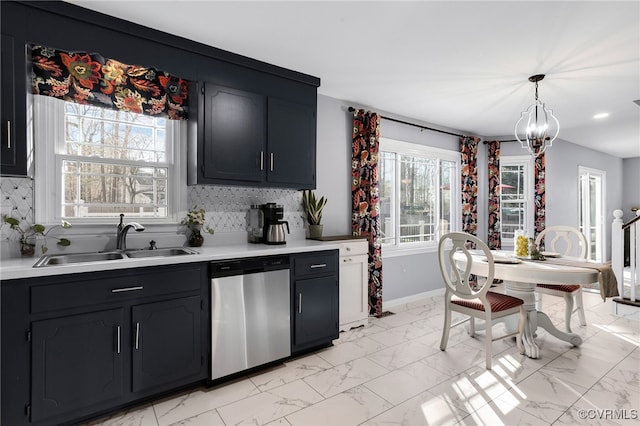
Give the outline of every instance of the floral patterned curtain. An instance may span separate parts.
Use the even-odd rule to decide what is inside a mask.
[[[184,120],[188,119],[188,81],[153,68],[124,64],[113,59],[105,58],[96,53],[76,52],[67,52],[40,45],[31,45],[31,54],[33,74],[32,81],[32,90],[34,94],[46,95],[78,103],[155,116],[165,116],[171,119]]]
[[[352,159],[352,236],[366,236],[369,244],[368,258],[369,278],[369,315],[381,316],[382,312],[382,272],[381,249],[381,230],[378,167],[380,114],[358,110],[353,112]]]
[[[477,201],[478,185],[477,160],[477,156],[479,137],[465,136],[461,136],[459,145],[461,156],[461,185],[462,207],[462,231],[473,235],[477,235]]]
[[[545,195],[546,191],[545,178],[545,153],[534,157],[534,239],[546,227],[545,206]]]
[[[486,144],[488,144],[488,181],[489,185],[488,198],[488,232],[487,241],[489,249],[501,249],[501,234],[500,211],[500,195],[501,191],[500,182],[500,141],[491,141]]]

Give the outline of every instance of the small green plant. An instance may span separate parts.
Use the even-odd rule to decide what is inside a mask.
[[[198,209],[196,205],[187,212],[187,216],[180,223],[189,227],[202,227],[202,230],[210,234],[214,234],[214,229],[209,227],[204,228],[205,218],[205,210],[202,208]]]
[[[319,199],[318,200],[312,190],[303,190],[302,201],[304,211],[307,221],[311,225],[320,225],[322,217],[322,211],[326,204],[327,200],[324,196]]]
[[[9,227],[20,235],[19,241],[21,245],[31,246],[35,246],[35,243],[29,242],[39,235],[43,237],[43,242],[41,248],[42,253],[45,254],[48,250],[46,243],[46,239],[48,235],[53,229],[60,228],[67,229],[73,227],[70,223],[62,219],[61,225],[52,226],[47,231],[45,226],[40,224],[34,224],[30,226],[26,230],[21,227],[18,219],[3,214],[3,221],[11,226]],[[57,245],[65,247],[71,245],[71,241],[69,239],[52,236],[51,238],[57,239]]]

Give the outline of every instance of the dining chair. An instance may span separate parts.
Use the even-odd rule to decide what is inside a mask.
[[[561,255],[578,257],[582,259],[587,259],[588,253],[588,243],[586,238],[582,232],[578,229],[570,226],[559,225],[549,227],[540,232],[535,240],[536,247],[544,243],[545,251],[555,252]],[[582,293],[582,286],[579,284],[572,284],[556,285],[540,283],[536,285],[536,293],[565,298],[565,328],[568,333],[572,333],[570,325],[572,315],[578,311],[580,325],[586,326],[586,321]],[[542,300],[538,297],[538,305],[537,309],[541,310]],[[578,244],[574,249],[574,243]],[[575,300],[575,310],[574,307],[574,298]]]
[[[507,295],[493,292],[489,290],[493,281],[495,266],[493,256],[487,245],[475,236],[460,232],[452,232],[443,235],[439,241],[438,249],[440,270],[445,284],[445,311],[443,332],[441,340],[440,349],[444,352],[448,342],[450,329],[466,322],[470,323],[469,333],[471,337],[475,337],[475,318],[485,320],[485,344],[486,368],[490,370],[492,366],[492,342],[498,340],[512,336],[516,336],[516,341],[520,352],[524,353],[522,335],[524,331],[525,315],[522,299]],[[493,320],[515,314],[519,314],[519,323],[517,331],[493,338]],[[472,255],[469,248],[475,245],[476,250],[481,251],[487,266],[487,274],[483,277],[477,274],[471,274]],[[463,314],[469,317],[451,324],[451,311]]]

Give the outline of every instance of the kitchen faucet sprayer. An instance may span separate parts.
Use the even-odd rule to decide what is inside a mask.
[[[117,227],[117,235],[116,250],[126,250],[126,238],[128,230],[131,228],[138,232],[144,231],[145,227],[136,222],[130,222],[126,224],[123,223],[124,214],[120,214],[120,221]]]

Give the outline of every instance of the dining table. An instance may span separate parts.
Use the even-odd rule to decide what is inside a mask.
[[[535,288],[538,283],[553,284],[583,284],[601,282],[601,272],[595,264],[576,258],[566,258],[568,264],[555,263],[538,260],[521,259],[513,256],[511,252],[501,251],[492,251],[494,262],[494,279],[504,280],[505,293],[523,299],[526,313],[526,322],[522,339],[526,355],[531,358],[540,358],[540,350],[535,340],[538,327],[542,328],[552,335],[575,346],[582,345],[582,338],[578,334],[561,331],[554,325],[547,314],[537,309],[536,305]],[[471,250],[472,259],[471,272],[481,277],[486,277],[489,269],[487,260],[483,253],[479,251]],[[506,326],[515,330],[517,323],[510,324],[507,319]],[[456,257],[459,261],[464,262],[464,256]]]

